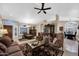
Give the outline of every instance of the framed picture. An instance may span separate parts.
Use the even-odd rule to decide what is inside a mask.
[[[17,28],[15,28],[15,36],[17,36]]]

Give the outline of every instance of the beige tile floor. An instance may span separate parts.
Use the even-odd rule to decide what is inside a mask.
[[[64,52],[63,56],[78,56],[78,42],[76,41],[65,39],[64,40]]]

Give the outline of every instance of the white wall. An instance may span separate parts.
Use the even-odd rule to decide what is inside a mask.
[[[43,32],[44,26],[40,24],[39,23],[36,27],[37,33],[37,36],[39,32]]]
[[[12,30],[13,32],[12,33],[13,37],[11,38],[15,41],[18,41],[18,39],[21,39],[23,34],[20,34],[20,27],[25,28],[27,28],[27,24],[23,23],[20,23],[16,21],[7,19],[4,19],[3,21],[3,25],[11,25],[13,27]],[[29,27],[27,30],[28,34],[29,32]],[[25,27],[23,26],[26,25]],[[15,31],[15,29],[16,29],[16,30]],[[17,35],[16,36],[16,34],[17,34]]]
[[[14,25],[13,26],[13,39],[14,41],[18,41],[18,36],[19,38],[18,34],[19,30],[18,32],[18,25],[16,24]],[[16,33],[17,35],[14,34]],[[15,30],[16,27],[16,31]]]
[[[23,34],[20,33],[20,28],[26,28],[27,30],[28,35],[29,33],[29,28],[26,23],[19,23],[18,26],[18,39],[21,39]],[[24,25],[25,25],[25,26],[24,27]]]
[[[3,25],[11,25],[12,27],[12,33],[13,37],[11,38],[15,41],[18,41],[18,22],[13,20],[7,19],[3,19]],[[15,27],[17,31],[15,32]],[[17,35],[14,34],[16,33]]]
[[[2,19],[0,19],[0,30],[3,29]],[[0,31],[0,37],[2,37],[2,33]]]
[[[66,21],[59,21],[57,25],[57,32],[61,32],[59,31],[59,27],[61,27],[62,25],[63,29],[66,23]]]
[[[57,32],[59,32],[59,27],[62,26],[64,27],[65,25],[68,21],[59,21],[58,24],[57,28]],[[79,40],[79,30],[77,28],[77,37]],[[79,26],[79,21],[76,21],[78,24]]]
[[[19,41],[17,40],[23,37],[22,36],[19,32],[20,32],[20,27],[18,26],[23,25],[25,24],[17,24],[19,23],[15,21],[15,23],[9,23],[9,22],[5,24],[10,25],[14,26],[13,27],[13,38],[15,41]],[[37,34],[39,32],[43,32],[44,30],[44,24],[40,25],[42,24],[38,24],[36,27],[37,31]],[[59,27],[62,26],[64,27],[67,21],[58,21],[57,28],[57,30],[55,31],[59,32]],[[17,35],[15,35],[15,28],[17,28]],[[78,29],[77,35],[79,38],[79,31]],[[29,27],[26,28],[28,28],[27,31],[29,34]],[[55,22],[54,20],[52,24],[55,24]],[[78,20],[77,23],[79,24]],[[1,23],[1,19],[0,21]],[[27,25],[27,24],[26,23],[26,25]]]

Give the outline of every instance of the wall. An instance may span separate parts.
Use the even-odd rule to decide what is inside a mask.
[[[9,25],[13,26],[13,30],[12,28],[13,32],[13,38],[11,38],[15,41],[18,41],[18,39],[21,39],[23,34],[20,33],[20,28],[26,28],[27,30],[28,35],[29,33],[29,27],[26,26],[28,25],[24,23],[20,23],[16,21],[15,21],[12,19],[3,19],[3,25]]]
[[[10,25],[14,28],[12,28],[13,33],[12,31],[13,38],[11,38],[15,41],[19,40],[18,39],[18,22],[13,20],[14,19],[10,20],[12,19],[3,19],[3,25]],[[16,31],[15,30],[16,27]],[[15,34],[16,33],[16,36]]]
[[[64,27],[65,25],[68,21],[59,21],[58,24],[57,28],[57,32],[59,32],[59,27],[62,26]],[[77,37],[79,40],[79,30],[77,28]],[[79,21],[76,21],[78,24],[79,26]]]
[[[61,32],[59,31],[59,27],[61,27],[62,25],[63,29],[66,23],[66,21],[58,21],[57,28],[57,32]]]
[[[42,27],[40,23],[39,25],[36,26],[37,34],[37,36],[39,32],[43,32],[43,28],[42,30],[43,25]]]
[[[20,31],[20,28],[26,28],[27,29],[27,33],[29,33],[29,27],[28,29],[27,24],[23,23],[19,23],[19,22],[7,19],[3,19],[3,24],[6,25],[12,25],[13,27],[13,39],[14,41],[18,41],[18,39],[21,39],[23,34],[20,33],[21,29]]]
[[[22,38],[22,34],[20,34],[20,27],[27,28],[27,32],[29,33],[29,27],[27,27],[27,24],[21,23],[19,23],[15,21],[7,19],[3,19],[3,24],[6,25],[12,25],[13,27],[13,39],[16,41],[18,41],[18,39]],[[39,32],[43,32],[44,28],[44,22],[43,24],[39,24],[36,26],[37,32],[38,33]],[[62,26],[64,27],[67,21],[58,21],[57,26],[57,30],[55,31],[59,32],[59,27]],[[78,38],[79,36],[79,31],[78,29],[77,36]],[[51,24],[55,24],[55,21],[51,21],[54,22]],[[17,30],[15,32],[15,27]],[[76,22],[79,24],[79,21]],[[26,27],[23,26],[26,25]],[[17,35],[14,34],[17,33]],[[1,19],[0,21],[1,23]]]
[[[55,28],[55,33],[61,32],[59,31],[59,27],[61,27],[62,26],[64,28],[65,25],[68,21],[58,21],[57,24],[56,24],[56,21],[52,21],[48,23],[51,23],[51,24],[56,24],[55,26],[56,28]],[[44,25],[39,24],[36,26],[36,29],[37,29],[37,34],[38,32],[43,32],[44,29]],[[77,37],[79,37],[79,30],[77,29]],[[77,22],[79,24],[79,21],[74,21]],[[45,24],[43,23],[43,24]],[[57,27],[56,26],[57,26]]]
[[[29,32],[29,28],[27,28],[27,24],[23,23],[19,23],[18,28],[18,39],[21,39],[23,34],[21,32],[20,34],[21,28],[25,28],[27,31],[28,34]]]
[[[79,29],[77,29],[77,36],[79,40]],[[79,21],[77,21],[77,22],[79,26]]]
[[[2,37],[2,32],[1,31],[3,28],[2,19],[0,19],[0,37]]]
[[[37,36],[39,32],[44,32],[44,29],[45,23],[39,23],[41,24],[37,24],[36,28],[37,32]]]

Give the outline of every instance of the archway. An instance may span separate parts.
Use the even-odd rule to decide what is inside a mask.
[[[78,27],[78,23],[77,22],[73,22],[69,21],[71,22],[67,22],[64,27],[65,36],[69,36],[70,37],[65,37],[64,42],[64,49],[70,53],[70,55],[78,55],[78,43],[74,37],[73,39],[74,35],[76,38],[76,35]],[[72,37],[72,38],[71,39],[71,37]]]

